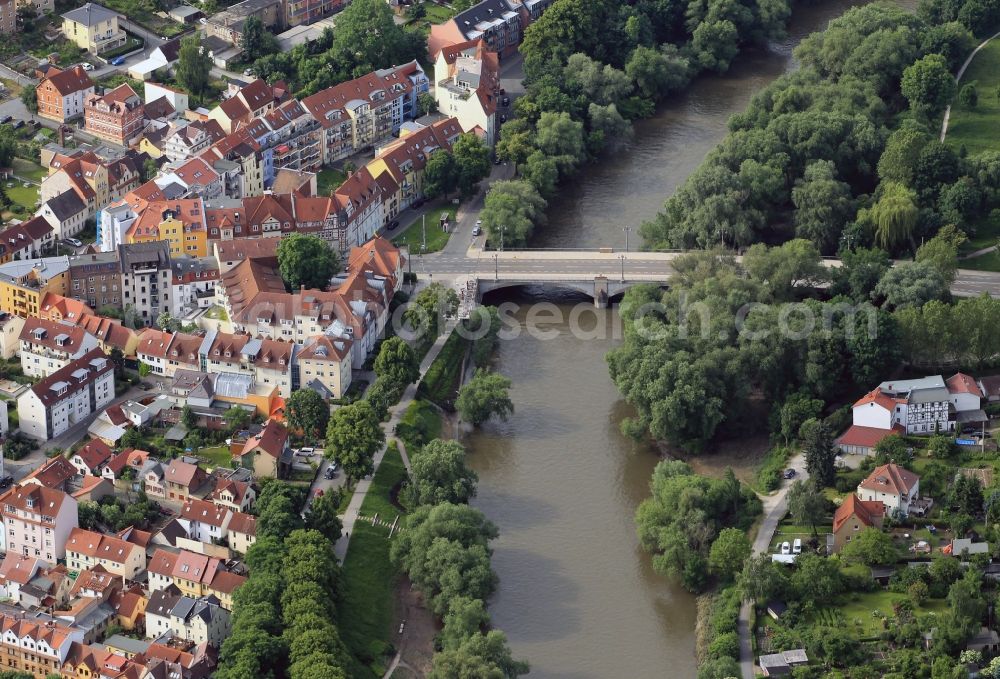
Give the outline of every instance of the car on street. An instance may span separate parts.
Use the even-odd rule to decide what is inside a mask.
[[[507,118],[508,117],[504,114],[501,114],[500,119],[501,123],[502,123],[506,122]]]
[[[797,473],[795,469],[789,468],[784,471],[783,476],[786,479],[791,479],[795,477]]]
[[[87,62],[82,62],[80,65],[84,70],[89,72],[94,70],[94,66],[91,63]]]
[[[203,25],[207,24],[207,18],[203,17],[199,19],[199,23]]]
[[[324,478],[328,480],[335,478],[337,471],[332,465],[327,467],[324,473]]]
[[[787,555],[791,553],[791,544],[787,541],[783,541],[780,547],[780,551],[782,555]]]
[[[388,230],[393,230],[399,227],[400,223],[398,220],[394,220],[388,224],[387,229]]]
[[[504,96],[502,101],[502,106],[506,107],[510,105],[510,98],[506,96]]]
[[[120,56],[113,59],[108,63],[113,66],[119,66],[125,63],[125,56]]]
[[[473,237],[478,237],[482,232],[481,226],[477,225],[472,229],[472,233]]]
[[[79,239],[73,238],[65,238],[64,241],[68,244],[75,247],[80,247],[84,244]]]
[[[13,120],[13,116],[9,115],[7,115],[2,118],[0,118],[0,124],[6,124],[12,121]]]
[[[802,551],[802,542],[801,538],[795,538],[792,549],[792,554],[800,554]]]
[[[246,77],[253,77],[254,74],[252,70],[248,68],[243,71],[243,75]]]
[[[0,489],[5,489],[12,485],[14,481],[14,477],[8,474],[0,478]]]

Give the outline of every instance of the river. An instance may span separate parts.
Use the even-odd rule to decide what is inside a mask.
[[[517,410],[507,423],[491,423],[467,437],[471,464],[480,475],[479,494],[473,503],[500,527],[493,563],[501,582],[489,608],[494,624],[507,633],[516,656],[529,659],[535,679],[690,678],[695,676],[695,598],[652,570],[650,558],[638,545],[633,522],[634,509],[648,494],[648,481],[658,458],[655,451],[621,436],[617,424],[630,413],[610,379],[603,356],[619,341],[609,335],[599,339],[575,337],[566,321],[541,324],[556,337],[544,340],[527,335],[501,342],[494,367],[513,380],[512,396]],[[689,175],[725,134],[727,117],[745,107],[752,94],[794,66],[791,49],[801,40],[855,3],[839,0],[818,5],[800,5],[795,11],[787,39],[768,52],[741,56],[728,75],[703,78],[652,117],[637,124],[635,136],[624,148],[574,177],[550,205],[548,226],[538,230],[533,247],[590,247],[625,244],[622,226],[632,226],[631,246],[638,247],[637,226],[658,212],[664,199]],[[695,468],[702,473],[717,472],[724,460],[710,457]],[[528,303],[534,300],[524,292],[486,300]],[[722,459],[747,463],[739,444]],[[605,326],[617,320],[614,310],[601,317]],[[523,312],[515,316],[523,328],[527,317]],[[567,315],[567,299],[557,307]]]

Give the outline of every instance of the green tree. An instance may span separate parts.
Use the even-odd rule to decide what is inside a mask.
[[[961,87],[959,94],[959,103],[963,108],[970,109],[975,109],[978,104],[978,92],[975,83],[969,83]]]
[[[442,196],[446,196],[457,188],[458,179],[455,158],[452,154],[444,150],[438,150],[430,155],[425,167],[423,178],[423,190],[426,197],[432,199]]]
[[[912,241],[913,233],[916,226],[919,212],[914,192],[903,185],[895,182],[885,182],[880,186],[881,196],[869,212],[875,226],[875,239],[878,246],[890,251],[904,243]]]
[[[806,461],[806,466],[812,481],[820,488],[832,485],[835,474],[834,461],[837,453],[833,443],[833,436],[827,424],[823,421],[811,418],[802,425],[799,435]]]
[[[461,417],[475,426],[479,426],[494,416],[504,421],[513,413],[514,407],[509,395],[511,381],[498,373],[477,369],[472,379],[459,389],[455,405]]]
[[[536,142],[539,149],[548,156],[557,159],[561,170],[571,168],[583,160],[586,154],[582,122],[573,120],[569,113],[563,112],[547,112],[543,112],[536,125]]]
[[[465,597],[456,597],[450,604],[448,611],[443,618],[443,628],[439,636],[439,640],[443,649],[457,649],[468,638],[480,632],[489,623],[489,618],[484,601]]]
[[[257,531],[258,538],[265,536],[283,537],[298,529],[303,525],[298,506],[289,495],[277,495],[258,512]]]
[[[149,364],[140,361],[138,367],[138,372],[139,376],[144,378],[151,374],[152,368]]]
[[[191,407],[189,405],[185,404],[181,412],[181,424],[188,430],[192,430],[197,427],[198,417]]]
[[[306,438],[310,440],[323,436],[326,431],[330,417],[330,408],[319,394],[311,389],[306,388],[297,390],[290,395],[285,404],[285,417],[289,428],[293,430],[301,430]]]
[[[954,96],[956,84],[945,58],[939,54],[930,54],[918,60],[904,70],[901,82],[901,92],[910,104],[912,110],[918,115],[929,120],[936,120],[943,112]]]
[[[489,678],[494,679],[513,679],[529,671],[528,662],[514,659],[504,634],[498,630],[491,630],[485,634],[478,633],[466,638],[458,647],[445,649],[434,655],[431,669],[427,679]]]
[[[742,571],[746,560],[751,556],[751,546],[745,532],[736,528],[723,528],[710,548],[708,561],[713,573],[725,580],[729,580]]]
[[[403,387],[417,380],[420,375],[418,358],[412,348],[401,337],[391,337],[382,342],[378,355],[374,363],[374,369],[377,376],[399,387]]]
[[[445,502],[456,504],[465,503],[475,495],[478,476],[465,464],[465,451],[461,444],[456,441],[433,439],[413,455],[411,481],[406,490],[406,503],[408,507],[439,504]]]
[[[523,180],[495,181],[486,196],[481,216],[483,224],[489,236],[489,243],[495,247],[499,247],[502,239],[504,246],[520,246],[525,244],[536,226],[544,224],[547,202],[530,182]]]
[[[634,82],[642,95],[653,100],[657,100],[684,87],[688,82],[690,75],[690,64],[687,58],[681,55],[674,45],[665,45],[659,49],[640,45],[631,54],[625,68],[626,73]]]
[[[20,99],[29,113],[33,115],[38,113],[38,106],[36,92],[35,88],[29,87],[24,87],[21,92]]]
[[[536,150],[528,156],[521,169],[522,177],[532,184],[540,196],[546,200],[554,195],[559,179],[559,167],[556,160],[546,155],[541,151]]]
[[[446,287],[439,283],[433,283],[423,289],[412,299],[404,312],[403,318],[424,341],[436,339],[442,333],[444,320],[454,316],[457,311],[459,300],[456,292],[452,289]]]
[[[738,52],[738,34],[736,26],[729,20],[721,21],[704,21],[698,24],[693,33],[690,47],[695,61],[703,69],[722,73],[727,70]]]
[[[944,435],[934,435],[929,438],[927,442],[927,451],[933,458],[946,460],[952,458],[957,451],[957,447],[950,436]]]
[[[906,185],[911,185],[914,177],[914,171],[922,149],[930,141],[930,137],[923,127],[910,121],[906,121],[889,136],[877,166],[878,174],[883,181],[897,182]]]
[[[907,262],[891,268],[882,276],[872,295],[873,299],[882,299],[886,308],[894,310],[905,309],[909,307],[920,307],[933,300],[942,300],[948,296],[948,286],[943,276],[936,266],[928,261]]]
[[[255,16],[251,16],[244,23],[240,45],[243,51],[244,59],[249,62],[254,62],[261,57],[281,51],[280,50],[277,40],[270,31],[266,30],[260,19]]]
[[[916,255],[916,262],[928,262],[936,268],[944,280],[950,284],[954,280],[958,266],[957,260],[959,249],[967,239],[964,233],[958,230],[956,226],[949,224],[942,228],[935,237],[926,242],[918,248]]]
[[[803,178],[792,191],[792,201],[795,206],[794,218],[797,237],[808,239],[823,253],[833,253],[845,226],[855,217],[856,205],[851,193],[850,185],[837,179],[835,166],[832,161],[819,160],[812,163],[806,168]]]
[[[288,288],[295,292],[302,287],[325,290],[334,274],[339,270],[338,256],[327,242],[316,236],[298,233],[294,233],[283,237],[278,245],[277,252],[279,271]]]
[[[745,598],[751,602],[766,601],[782,595],[787,584],[785,575],[776,566],[769,554],[760,554],[746,560],[738,581]]]
[[[781,407],[779,414],[780,428],[779,432],[786,444],[792,443],[798,435],[802,426],[807,420],[819,417],[823,408],[823,402],[819,399],[810,398],[808,394],[803,392],[796,392],[788,397]]]
[[[817,535],[817,526],[823,522],[827,515],[827,500],[820,490],[815,485],[800,480],[795,482],[788,492],[787,499],[789,511],[797,523],[809,525],[812,529],[813,535]]]
[[[312,530],[316,530],[333,544],[340,538],[342,530],[342,524],[338,514],[342,497],[340,491],[328,490],[321,496],[313,499],[305,519],[305,527]]]
[[[491,168],[490,157],[490,150],[478,136],[467,133],[460,136],[452,146],[452,155],[454,156],[457,185],[463,195],[468,196],[472,194],[480,181],[488,176]]]
[[[384,443],[385,436],[378,417],[369,403],[363,400],[340,408],[330,417],[327,433],[325,454],[339,462],[343,468],[349,484],[372,473],[374,466],[373,462],[375,454]]]
[[[877,528],[867,527],[853,537],[851,541],[845,545],[842,551],[842,555],[845,560],[852,563],[862,563],[867,566],[880,566],[893,564],[898,560],[899,556],[891,537]]]
[[[203,101],[209,87],[212,62],[207,50],[203,50],[197,33],[181,39],[180,47],[175,72],[177,82],[189,92],[196,101]]]
[[[236,406],[232,406],[223,413],[223,418],[226,422],[228,428],[230,432],[237,432],[243,430],[250,424],[252,417],[252,413],[246,409]]]
[[[423,38],[415,38],[394,21],[393,13],[389,6],[380,0],[358,0],[350,4],[339,14],[331,48],[326,54],[330,64],[344,70],[345,79],[362,76],[376,69],[406,63],[418,57],[423,57],[426,49]]]

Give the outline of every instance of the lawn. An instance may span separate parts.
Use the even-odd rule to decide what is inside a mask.
[[[870,593],[856,593],[848,595],[843,603],[835,607],[825,607],[817,610],[814,621],[828,625],[842,627],[862,639],[877,637],[883,629],[881,616],[893,617],[893,603],[910,600],[908,595],[881,590]],[[914,610],[916,617],[946,612],[948,603],[944,600],[928,600]]]
[[[14,204],[22,206],[26,212],[34,212],[39,196],[39,187],[36,185],[23,186],[23,182],[14,182],[15,187],[5,187],[6,194]]]
[[[439,216],[443,213],[447,213],[449,222],[454,225],[457,206],[453,205],[448,205],[444,207],[438,206],[428,208],[424,213],[426,217],[426,248],[424,252],[435,252],[444,248],[451,234],[440,229],[438,225]],[[392,239],[396,245],[408,245],[412,254],[420,253],[424,230],[421,226],[423,215],[419,215],[405,226],[401,232]]]
[[[339,608],[341,624],[340,629],[342,639],[355,657],[371,665],[365,668],[372,676],[381,677],[385,671],[382,663],[392,637],[393,593],[398,572],[389,559],[390,542],[387,529],[361,521],[355,523],[342,572],[344,598]],[[396,446],[390,446],[373,480],[361,509],[363,515],[397,513],[401,511],[390,503],[390,491],[406,474]]]
[[[221,445],[199,449],[196,453],[198,457],[205,461],[206,465],[213,467],[221,467],[230,468],[232,457],[229,447],[225,445]]]
[[[24,159],[15,157],[13,160],[13,169],[16,176],[22,178],[34,181],[40,183],[47,175],[47,170],[40,165]]]
[[[228,315],[224,308],[219,305],[214,305],[208,309],[205,314],[205,318],[223,321],[229,321]]]
[[[965,259],[959,260],[959,268],[966,269],[984,271],[1000,271],[1000,255],[995,251],[970,259]]]
[[[445,22],[452,18],[456,13],[453,9],[426,1],[424,5],[426,12],[424,19],[434,24],[440,24]]]
[[[958,94],[953,101],[949,125],[946,139],[946,143],[957,151],[964,146],[970,156],[989,150],[1000,150],[1000,135],[995,134],[1000,125],[1000,97],[997,96],[1000,85],[1000,42],[992,41],[977,54],[964,74],[958,89],[967,84],[975,83],[978,93],[978,104],[973,110],[958,104]]]
[[[317,176],[317,187],[318,195],[323,196],[328,196],[333,190],[337,188],[346,180],[347,176],[344,172],[331,168],[327,168],[320,171]]]
[[[412,456],[415,452],[414,448],[418,447],[433,439],[440,437],[442,425],[441,415],[431,403],[417,398],[410,404],[397,426],[396,433],[407,445],[408,453]]]

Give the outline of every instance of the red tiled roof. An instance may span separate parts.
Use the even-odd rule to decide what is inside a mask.
[[[841,445],[872,448],[885,437],[895,434],[900,434],[904,432],[903,428],[899,425],[895,425],[892,429],[887,430],[878,428],[856,425],[852,425],[839,437],[835,441],[836,444]]]
[[[108,461],[114,456],[114,451],[105,443],[99,439],[92,439],[76,452],[88,469],[92,471],[96,470],[99,466]]]
[[[255,450],[259,449],[267,453],[276,459],[280,458],[288,438],[288,432],[283,426],[273,419],[269,419],[260,433],[247,440],[240,455],[245,455]]]
[[[51,83],[54,88],[63,96],[94,87],[94,83],[82,66],[77,65],[74,68],[59,72],[44,79],[40,86],[44,85],[45,81]]]
[[[99,533],[75,527],[71,532],[66,544],[66,549],[92,558],[103,559],[123,565],[137,550],[141,551],[141,547],[114,536]]]
[[[227,516],[231,513],[229,509],[224,507],[218,506],[206,500],[196,499],[192,498],[187,500],[183,505],[180,514],[183,519],[190,521],[195,521],[217,527],[222,527],[226,522]]]
[[[897,495],[908,494],[919,481],[919,476],[910,471],[905,469],[892,462],[876,468],[858,487],[879,492],[884,492]]]
[[[897,403],[906,403],[906,399],[898,399],[888,396],[877,387],[875,388],[853,404],[853,407],[857,407],[871,403],[874,403],[884,408],[889,412],[893,412]]]
[[[252,536],[256,534],[256,523],[257,517],[253,515],[242,512],[234,512],[228,527],[228,531]]]
[[[48,460],[40,467],[29,475],[22,481],[22,485],[29,481],[35,481],[40,485],[50,488],[59,488],[69,479],[77,475],[78,471],[64,456],[60,455]]]
[[[880,501],[864,501],[860,499],[852,492],[836,510],[833,521],[833,532],[836,533],[851,516],[856,516],[861,523],[868,527],[874,526],[885,513],[884,504]]]
[[[67,321],[63,322],[38,318],[27,318],[19,336],[20,340],[32,344],[41,345],[52,351],[73,355],[81,348],[88,334],[84,329]],[[63,336],[62,344],[57,343],[56,338]]]
[[[983,399],[983,394],[978,385],[975,379],[968,375],[961,373],[956,373],[946,381],[949,392],[953,394],[960,393],[966,393]]]

